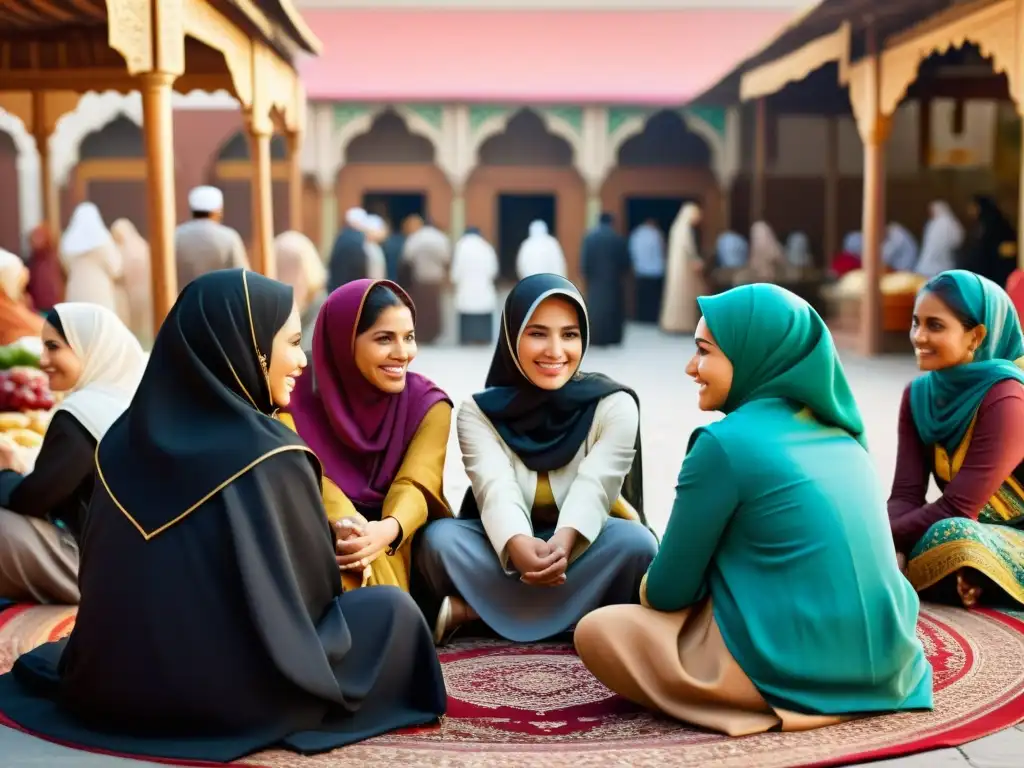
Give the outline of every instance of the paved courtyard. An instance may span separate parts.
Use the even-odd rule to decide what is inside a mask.
[[[648,328],[631,328],[624,348],[592,351],[583,367],[605,373],[635,388],[641,396],[646,505],[649,519],[659,532],[664,528],[672,502],[675,481],[691,430],[713,419],[697,410],[695,388],[685,374],[685,366],[694,349],[687,338],[667,338]],[[885,486],[891,481],[896,451],[896,421],[902,389],[916,373],[911,356],[869,360],[845,356],[846,369],[866,420],[869,444]],[[870,764],[879,768],[950,768],[972,766],[976,768],[1019,768],[1024,765],[1024,727],[1019,726],[963,747]],[[490,360],[491,349],[464,349],[442,346],[423,349],[413,368],[429,376],[447,389],[457,403],[482,386]],[[0,728],[0,768],[31,766],[46,768],[114,768],[155,764],[77,753]],[[456,508],[469,484],[459,462],[459,450],[453,434],[446,471],[446,492]]]

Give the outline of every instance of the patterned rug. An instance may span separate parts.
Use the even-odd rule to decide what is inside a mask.
[[[606,766],[705,768],[783,768],[842,765],[966,743],[1024,720],[1024,620],[989,610],[971,611],[926,605],[917,629],[934,669],[936,707],[933,712],[879,716],[803,733],[772,733],[733,740],[658,717],[615,696],[593,678],[566,644],[513,645],[494,641],[465,641],[444,649],[440,654],[450,698],[448,714],[439,726],[392,734],[319,756],[301,756],[278,750],[261,753],[236,764],[250,768],[357,768],[367,765],[410,765],[455,768],[599,768]],[[69,609],[25,609],[19,606],[0,613],[0,673],[14,661],[7,648],[17,652],[70,631]]]

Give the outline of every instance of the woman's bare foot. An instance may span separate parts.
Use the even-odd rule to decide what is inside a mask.
[[[965,608],[973,608],[978,602],[982,593],[982,587],[976,584],[974,579],[967,569],[961,569],[957,574],[957,591],[962,603]]]
[[[479,618],[478,614],[460,597],[450,596],[445,598],[441,605],[435,626],[434,637],[435,644],[444,645],[455,631],[464,624]]]

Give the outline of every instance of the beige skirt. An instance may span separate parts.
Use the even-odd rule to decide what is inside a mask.
[[[584,617],[577,626],[574,639],[577,652],[588,669],[609,689],[627,699],[685,722],[733,736],[742,736],[773,730],[793,731],[808,730],[837,723],[849,718],[841,716],[806,715],[775,708],[769,705],[729,652],[715,621],[710,599],[685,610],[669,614],[637,605],[617,605],[599,609]]]

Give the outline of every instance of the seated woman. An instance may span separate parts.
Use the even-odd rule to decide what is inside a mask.
[[[338,539],[338,561],[345,590],[368,585],[393,585],[409,592],[413,535],[430,519],[452,516],[441,489],[453,406],[444,392],[423,376],[407,371],[417,353],[413,305],[405,292],[395,283],[365,279],[346,283],[329,295],[318,316],[314,333],[312,373],[300,379],[287,409],[278,418],[297,431],[323,463],[323,502]]]
[[[112,310],[89,303],[62,303],[49,310],[42,332],[43,352],[39,362],[53,391],[67,393],[51,419],[31,472],[19,465],[19,456],[8,447],[0,445],[0,589],[0,598],[45,603],[78,604],[79,539],[94,485],[96,444],[128,406],[145,369],[145,356],[137,340]]]
[[[497,348],[486,381],[486,389],[461,405],[457,420],[458,436],[470,485],[458,518],[430,523],[423,535],[416,565],[433,600],[440,605],[434,638],[438,643],[463,622],[478,618],[503,637],[516,642],[536,641],[565,631],[596,606],[635,601],[640,580],[658,548],[653,534],[642,524],[641,462],[638,403],[634,392],[603,375],[578,372],[590,334],[583,297],[567,279],[551,274],[538,274],[518,282],[505,303]]]
[[[915,306],[911,336],[920,369],[927,372],[907,386],[901,403],[896,471],[888,507],[893,538],[902,564],[909,558],[907,574],[914,587],[941,599],[959,599],[967,608],[976,604],[984,591],[994,599],[1005,595],[1024,604],[1024,459],[1024,372],[1018,366],[1024,362],[1024,339],[1016,312],[1006,293],[993,282],[967,271],[953,270],[936,275],[922,289]],[[926,499],[930,474],[934,476],[943,496],[929,504]]]
[[[296,434],[270,415],[285,405],[307,359],[301,349],[300,320],[290,287],[236,268],[208,273],[187,284],[158,333],[143,380],[128,410],[108,432],[97,451],[97,487],[86,519],[80,582],[82,597],[76,625],[68,641],[44,646],[18,659],[12,674],[0,678],[0,712],[24,728],[57,741],[100,750],[180,760],[228,762],[274,744],[305,752],[323,751],[395,729],[437,721],[447,706],[443,680],[427,626],[413,600],[400,590],[386,587],[341,594],[333,537],[322,503],[318,460]]]
[[[882,490],[864,442],[862,421],[825,323],[807,303],[777,286],[758,283],[699,300],[703,316],[695,336],[697,351],[686,370],[699,386],[699,408],[726,413],[725,419],[694,431],[678,479],[675,501],[662,546],[641,587],[642,605],[601,608],[580,621],[574,641],[582,661],[604,684],[626,698],[687,722],[735,736],[774,729],[801,730],[834,722],[846,715],[932,707],[931,668],[915,633],[919,604],[915,592],[901,575],[888,540]]]
[[[0,345],[8,345],[24,337],[38,337],[43,324],[42,318],[30,309],[26,290],[30,277],[30,271],[18,256],[0,248]]]

